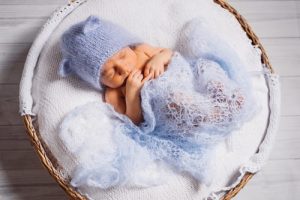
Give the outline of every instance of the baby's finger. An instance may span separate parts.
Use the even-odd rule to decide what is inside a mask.
[[[135,69],[132,71],[131,72],[128,77],[129,78],[131,78],[135,73],[137,69]]]
[[[135,75],[138,76],[142,74],[141,70],[137,70],[139,71],[135,72]]]
[[[139,80],[142,80],[143,79],[143,75],[141,74],[139,74],[138,77]]]
[[[152,72],[148,75],[151,76],[151,79],[155,78],[154,77],[154,72]]]
[[[164,70],[162,69],[160,70],[159,71],[159,75],[163,74],[164,72]]]
[[[134,77],[135,77],[141,74],[141,71],[137,69],[134,73],[133,76]]]
[[[144,84],[144,83],[152,78],[152,75],[150,73],[149,75],[145,77],[142,81],[142,84]]]
[[[154,76],[154,72],[150,72],[147,76],[144,76],[144,78],[148,77],[149,79],[148,80],[152,79]]]
[[[154,75],[156,79],[159,75],[159,72],[160,71],[156,70]]]
[[[153,74],[153,79],[154,77],[154,72],[155,72],[153,68],[151,68],[149,73],[152,74]]]
[[[150,66],[148,65],[147,64],[144,70],[144,76],[148,76],[148,75],[150,72]]]

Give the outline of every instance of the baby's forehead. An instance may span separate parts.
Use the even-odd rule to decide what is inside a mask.
[[[100,74],[102,77],[106,77],[113,67],[113,65],[107,64],[108,62],[105,64],[104,63],[100,70]]]
[[[121,53],[123,49],[127,47],[131,48],[132,49],[136,48],[137,46],[137,44],[134,44],[126,46],[119,50],[111,56],[108,58],[107,59],[103,65],[101,71],[101,75],[105,75],[104,76],[111,70],[113,65],[110,63],[112,62],[117,59],[118,59],[118,56],[120,56],[120,51]]]

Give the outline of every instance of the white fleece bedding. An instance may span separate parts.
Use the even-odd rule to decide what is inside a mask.
[[[229,41],[233,48],[236,48],[239,55],[244,61],[250,63],[247,71],[262,71],[259,52],[253,48],[250,41],[232,14],[223,9],[212,1],[206,0],[192,0],[188,2],[180,0],[136,0],[126,1],[112,0],[108,1],[100,0],[90,0],[86,2],[80,1],[81,5],[68,15],[62,21],[50,36],[40,54],[34,73],[31,92],[24,91],[21,84],[21,103],[20,111],[22,115],[30,113],[37,116],[41,136],[61,167],[60,171],[65,178],[74,170],[78,160],[75,155],[70,154],[58,138],[57,131],[58,125],[66,114],[77,106],[93,101],[102,101],[102,95],[76,77],[60,78],[57,74],[57,68],[61,57],[58,44],[58,40],[64,30],[73,24],[83,20],[92,14],[101,16],[126,27],[133,33],[138,35],[147,42],[153,45],[172,48],[178,48],[175,43],[181,28],[189,20],[195,17],[203,17],[209,19],[216,30],[223,34],[224,38]],[[272,136],[265,137],[269,113],[269,89],[267,84],[270,76],[277,97],[278,77],[270,75],[266,79],[262,73],[258,73],[251,78],[255,94],[255,98],[263,105],[260,113],[252,120],[244,125],[240,130],[233,133],[230,138],[218,146],[215,161],[217,180],[213,180],[212,185],[208,188],[196,183],[193,179],[186,174],[170,174],[166,184],[145,189],[129,188],[115,188],[108,190],[102,190],[93,187],[81,188],[81,192],[93,199],[107,199],[118,200],[133,199],[156,200],[171,199],[178,200],[199,199],[208,197],[219,198],[223,190],[233,188],[241,178],[240,173],[247,171],[257,172],[267,157],[272,144]],[[23,102],[27,102],[26,95],[31,95],[33,102],[32,109],[24,109]],[[260,144],[264,138],[268,139],[263,146],[261,155],[256,153]],[[275,135],[276,124],[269,134]]]

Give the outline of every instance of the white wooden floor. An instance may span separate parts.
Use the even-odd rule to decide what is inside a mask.
[[[0,199],[9,200],[15,199],[20,200],[52,200],[68,199],[63,191],[42,166],[28,139],[23,127],[21,119],[18,113],[18,97],[19,83],[25,59],[31,44],[40,28],[55,8],[64,4],[68,0],[0,0],[0,134]],[[282,111],[280,127],[274,150],[268,163],[249,183],[238,195],[235,199],[242,200],[254,199],[259,200],[286,200],[300,199],[300,80],[300,1],[276,0],[228,0],[232,5],[245,17],[261,40],[263,45],[266,49],[275,70],[281,75],[282,91]]]

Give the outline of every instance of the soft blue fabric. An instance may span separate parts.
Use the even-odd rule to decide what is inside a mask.
[[[156,163],[154,163],[155,157],[150,154],[147,149],[141,146],[125,134],[123,130],[127,130],[125,124],[114,116],[118,115],[114,110],[112,106],[99,101],[95,101],[79,106],[67,114],[59,128],[59,137],[70,152],[77,156],[77,164],[75,169],[71,175],[71,180],[70,184],[75,187],[85,186],[98,187],[104,189],[114,186],[130,186],[148,187],[163,184],[167,179],[167,174],[162,165],[156,168]]]
[[[166,71],[159,77],[146,82],[141,91],[141,104],[145,121],[137,126],[126,116],[116,112],[111,105],[103,102],[89,103],[80,107],[69,113],[63,121],[58,134],[76,155],[82,155],[84,162],[77,166],[72,176],[72,185],[77,187],[84,185],[96,186],[104,189],[129,183],[146,187],[152,186],[161,183],[161,179],[151,179],[147,173],[143,176],[143,170],[155,161],[164,162],[177,172],[187,172],[198,181],[209,185],[214,177],[214,170],[212,162],[216,145],[227,137],[232,131],[237,129],[246,121],[252,118],[258,110],[257,104],[253,101],[251,88],[242,87],[236,80],[229,78],[226,71],[216,62],[206,59],[200,58],[189,63],[178,52],[174,52]],[[76,141],[81,143],[74,146],[74,141],[69,137],[70,133],[77,136],[81,135],[81,139]],[[96,144],[100,142],[107,144],[103,147]],[[238,73],[246,73],[245,68]],[[241,103],[238,97],[245,98]],[[112,139],[107,139],[108,135],[112,135]],[[112,122],[105,120],[108,116]],[[243,86],[251,84],[243,84]]]
[[[62,59],[60,62],[58,71],[59,75],[64,77],[72,73],[74,73],[95,88],[102,91],[104,86],[99,80],[102,67],[106,60],[114,54],[124,47],[142,42],[142,40],[136,36],[135,36],[122,27],[114,23],[104,19],[98,18],[97,16],[91,15],[87,19],[72,26],[63,34],[60,41],[60,45],[62,54]]]
[[[98,102],[99,106],[89,110],[90,115],[103,119],[102,115],[109,110],[111,111],[111,125],[117,129],[112,134],[117,137],[114,133],[119,133],[126,137],[116,138],[116,153],[97,155],[103,158],[94,160],[99,157],[92,155],[88,166],[80,165],[73,175],[74,186],[81,186],[90,182],[102,188],[107,188],[124,184],[130,182],[135,172],[147,166],[151,161],[158,160],[166,163],[178,172],[186,172],[199,181],[209,185],[214,177],[214,171],[211,163],[216,145],[231,133],[239,128],[247,121],[251,119],[259,110],[258,104],[254,99],[249,75],[246,70],[248,64],[243,62],[236,56],[236,52],[220,38],[211,34],[204,34],[208,30],[199,25],[191,23],[191,27],[195,27],[187,36],[184,45],[186,49],[185,55],[190,55],[187,60],[176,50],[173,55],[165,72],[158,78],[146,82],[141,90],[141,104],[145,121],[137,126],[126,116],[116,112],[109,103]],[[101,135],[109,129],[96,127],[106,127],[108,122],[95,119],[97,125],[90,124],[90,128],[95,128],[94,133]],[[85,149],[94,141],[88,135],[91,130],[81,134],[86,136],[86,143],[81,145],[81,149]],[[68,135],[68,124],[63,122],[60,135]],[[129,141],[134,141],[140,148],[133,149]],[[135,183],[141,182],[146,183],[145,176],[142,182],[140,176]],[[136,155],[146,149],[150,156],[146,160],[145,151]],[[71,111],[69,120],[74,119]],[[76,113],[79,117],[83,112],[81,111]],[[84,124],[88,125],[88,118]],[[84,156],[89,156],[88,151]],[[143,184],[149,186],[152,184]]]
[[[156,158],[165,161],[180,171],[188,172],[196,179],[207,184],[211,182],[213,175],[209,164],[215,145],[229,135],[232,131],[238,129],[246,121],[252,118],[258,110],[257,104],[253,100],[252,96],[253,94],[249,88],[242,88],[233,80],[229,79],[227,74],[219,64],[211,60],[199,58],[192,66],[176,51],[167,69],[159,78],[151,80],[145,83],[141,91],[142,106],[143,114],[145,121],[137,127],[125,116],[119,115],[124,121],[124,133],[133,139],[142,146],[146,147]],[[243,103],[239,102],[238,97],[244,97]],[[178,107],[172,106],[174,102]]]

